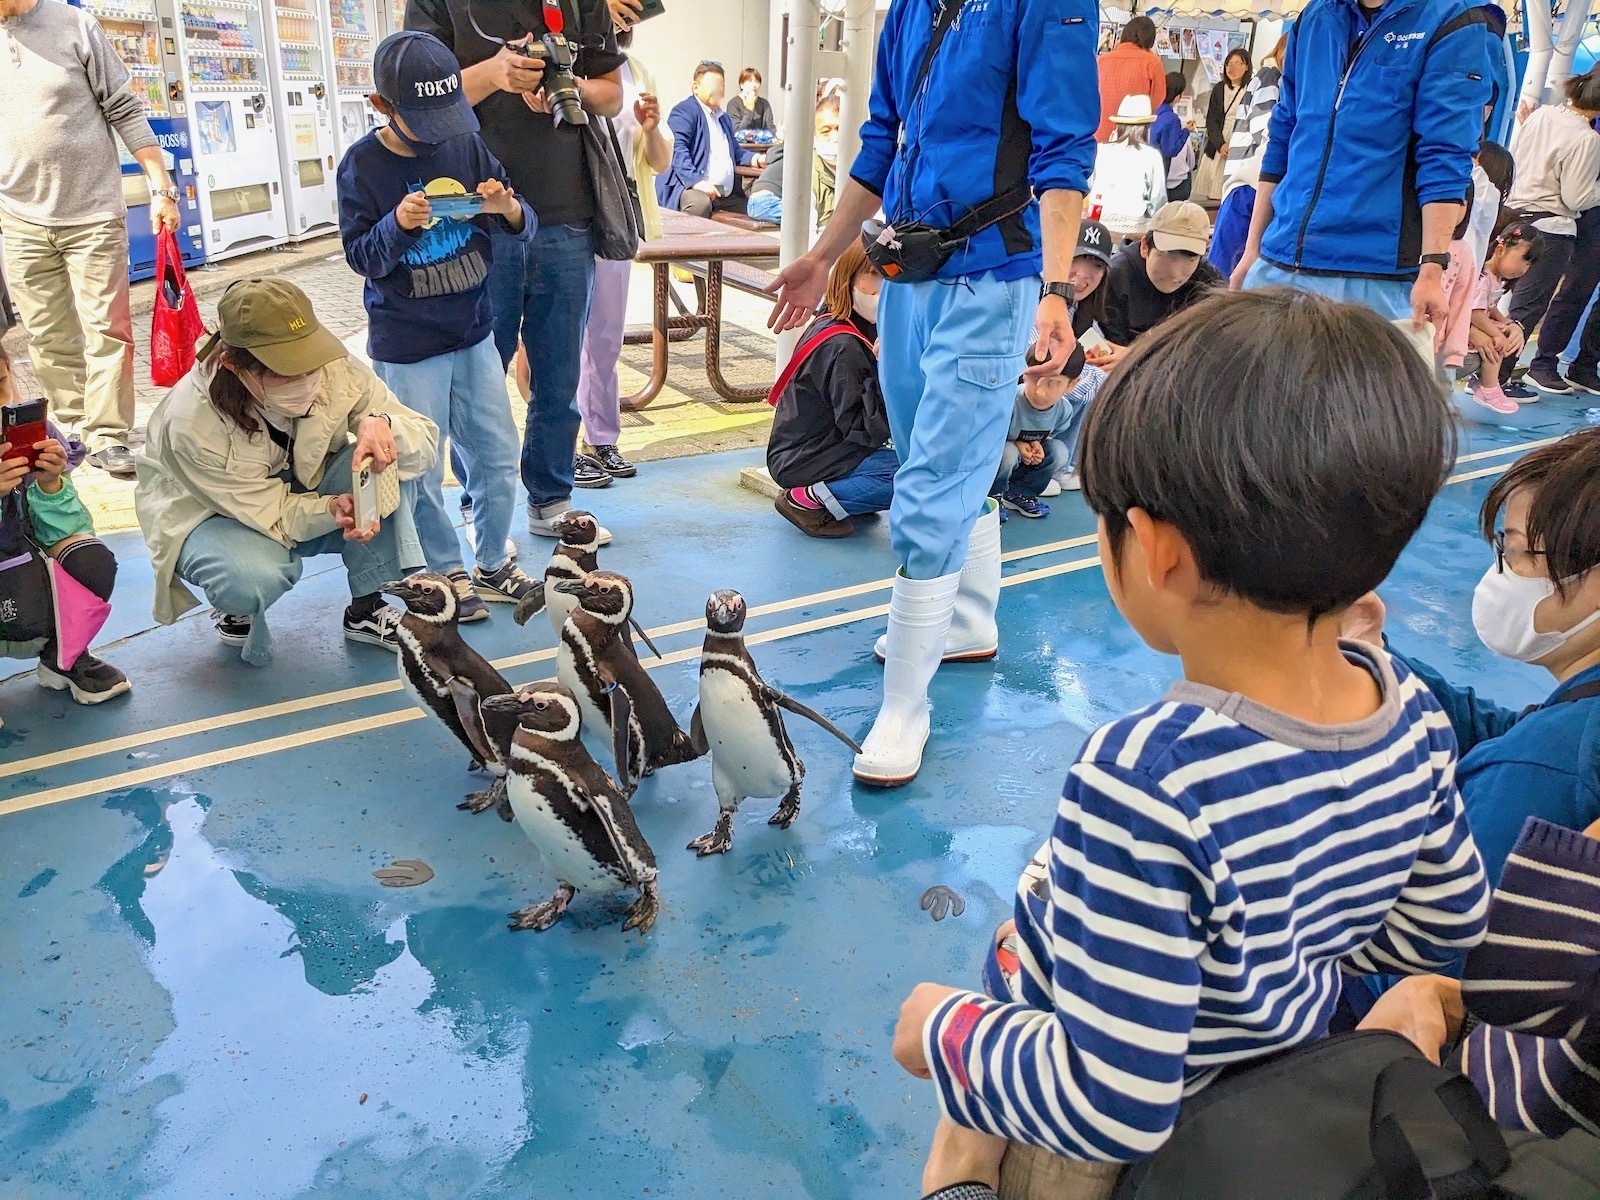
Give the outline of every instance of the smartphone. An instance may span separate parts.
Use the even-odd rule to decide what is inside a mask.
[[[1099,331],[1097,327],[1092,326],[1078,338],[1078,344],[1086,354],[1091,354],[1102,347],[1109,345],[1108,341]]]
[[[370,458],[353,467],[353,487],[354,513],[356,529],[363,532],[375,529],[380,523],[377,473],[372,470]]]
[[[0,406],[0,440],[9,443],[11,447],[6,456],[11,459],[26,458],[31,469],[36,463],[37,451],[34,446],[49,436],[46,423],[47,403],[43,398],[29,401],[17,401]]]
[[[482,209],[484,202],[483,196],[475,194],[468,195],[434,196],[428,197],[431,215],[435,217],[467,218],[477,215]]]
[[[641,11],[634,24],[664,14],[665,10],[663,0],[642,0],[642,6]]]

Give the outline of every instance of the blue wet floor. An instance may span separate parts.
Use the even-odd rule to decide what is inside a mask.
[[[806,722],[788,722],[809,769],[801,818],[785,833],[765,824],[772,805],[752,800],[739,815],[731,854],[702,862],[683,848],[716,817],[707,764],[668,769],[642,784],[634,809],[661,862],[662,917],[646,937],[620,932],[621,901],[579,896],[566,920],[546,934],[507,932],[504,916],[553,890],[536,852],[516,828],[454,807],[479,782],[442,726],[416,718],[395,686],[393,660],[341,639],[342,573],[326,559],[272,612],[280,656],[266,671],[244,667],[199,614],[170,629],[149,631],[150,578],[136,536],[113,537],[123,568],[106,654],[135,679],[134,697],[86,711],[18,676],[0,694],[0,1196],[45,1200],[115,1197],[408,1198],[847,1197],[915,1195],[935,1101],[888,1056],[898,1003],[919,979],[974,983],[989,931],[1008,914],[1017,871],[1046,835],[1067,763],[1097,723],[1159,697],[1175,666],[1145,649],[1114,613],[1093,557],[1092,522],[1077,496],[1062,496],[1049,520],[1009,522],[1000,661],[943,670],[934,682],[935,733],[921,776],[897,792],[853,788],[847,750]],[[882,523],[847,543],[809,542],[733,481],[754,453],[649,464],[638,480],[586,497],[618,537],[601,562],[635,578],[642,619],[669,660],[655,675],[682,719],[693,708],[701,611],[710,589],[734,585],[750,599],[755,658],[769,679],[859,733],[875,713],[879,670],[870,655],[893,568]],[[1549,688],[1540,671],[1492,660],[1471,631],[1470,592],[1490,559],[1473,519],[1490,477],[1450,483],[1386,589],[1393,640],[1511,706],[1539,700]],[[1470,425],[1457,476],[1501,470],[1524,445],[1600,418],[1571,399],[1531,406],[1511,426]],[[518,682],[552,674],[548,626],[516,627],[500,607],[467,637]],[[421,888],[384,890],[370,872],[402,857],[423,859],[437,874]],[[936,882],[965,897],[965,915],[934,925],[917,901]],[[529,558],[545,545],[517,536]]]

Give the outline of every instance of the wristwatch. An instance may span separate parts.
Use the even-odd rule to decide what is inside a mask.
[[[1066,302],[1070,308],[1075,303],[1075,285],[1069,281],[1065,282],[1045,282],[1041,288],[1041,300],[1044,296],[1053,295],[1058,296]]]
[[[151,194],[153,199],[157,198],[168,199],[176,202],[179,198],[180,194],[179,190],[175,185],[157,189],[152,189]]]
[[[1443,269],[1448,269],[1451,263],[1451,257],[1449,253],[1423,254],[1419,260],[1419,265],[1435,265]]]

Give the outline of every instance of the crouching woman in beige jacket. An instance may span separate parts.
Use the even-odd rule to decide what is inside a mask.
[[[154,618],[167,625],[200,602],[185,584],[199,588],[211,605],[218,634],[225,643],[240,646],[245,662],[260,666],[272,660],[273,646],[264,613],[299,581],[306,556],[340,553],[348,571],[352,600],[342,619],[345,638],[393,649],[397,614],[382,603],[379,588],[425,565],[411,516],[415,483],[437,459],[439,436],[434,423],[405,407],[318,322],[303,291],[280,279],[245,279],[230,285],[218,305],[220,333],[202,348],[199,362],[154,410],[138,465],[136,509],[155,572]],[[356,528],[352,464],[369,462],[375,473],[397,472],[399,507],[380,504],[377,526]]]

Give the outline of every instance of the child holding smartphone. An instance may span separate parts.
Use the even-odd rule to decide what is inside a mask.
[[[406,406],[432,420],[452,442],[475,517],[475,569],[468,575],[453,522],[442,498],[443,455],[420,481],[414,519],[427,567],[453,580],[462,622],[488,618],[484,600],[518,602],[536,585],[508,554],[507,537],[516,503],[520,443],[510,413],[503,366],[493,342],[487,282],[492,261],[491,231],[498,228],[528,239],[538,227],[535,215],[510,189],[508,176],[482,140],[452,52],[430,34],[404,31],[385,39],[375,53],[373,106],[390,121],[350,147],[337,173],[341,230],[348,264],[364,278],[372,369]]]

